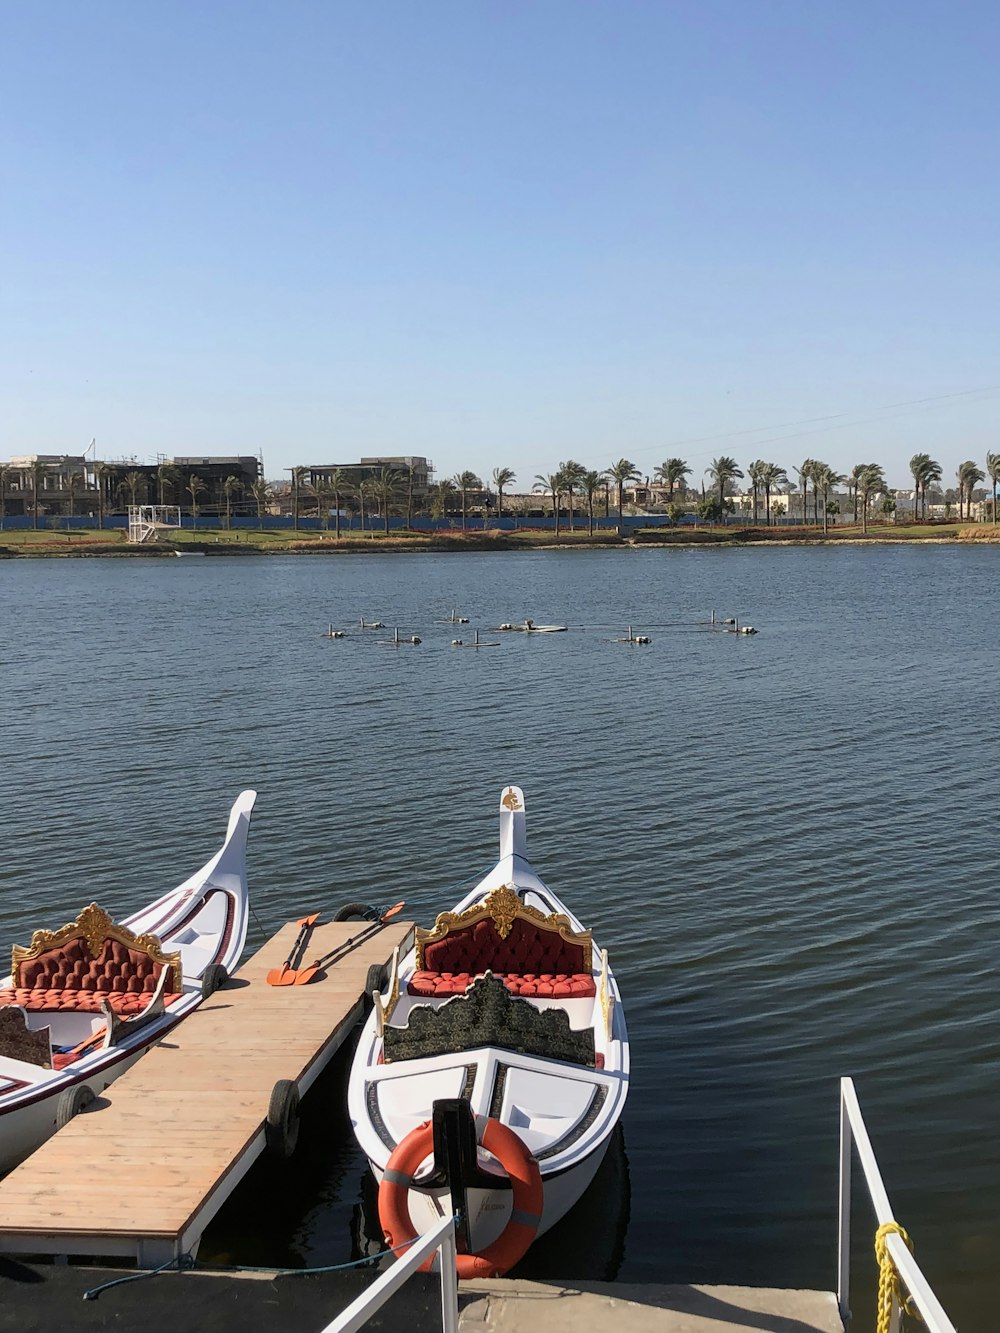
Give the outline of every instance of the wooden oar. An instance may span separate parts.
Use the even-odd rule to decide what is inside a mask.
[[[352,948],[371,937],[389,920],[399,914],[405,905],[405,901],[400,901],[387,910],[374,922],[369,925],[357,935],[349,939],[295,974],[294,984],[300,985],[309,983],[320,970],[328,966]]]
[[[301,960],[301,954],[304,950],[308,934],[318,919],[319,913],[298,920],[300,929],[291,948],[288,956],[280,968],[273,968],[266,974],[266,983],[272,986],[282,986],[294,984],[296,975],[292,964]]]

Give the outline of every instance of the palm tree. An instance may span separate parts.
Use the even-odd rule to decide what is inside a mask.
[[[966,519],[971,518],[972,492],[985,478],[985,474],[973,460],[967,460],[960,465],[958,470],[960,513],[960,522],[962,517],[962,497],[964,492],[966,502]]]
[[[326,479],[334,500],[335,510],[335,535],[339,541],[341,534],[341,497],[350,490],[350,485],[347,472],[342,468],[335,468],[328,474]],[[411,470],[411,484],[412,482],[412,468]]]
[[[317,520],[321,521],[325,530],[329,530],[329,503],[333,493],[325,476],[318,476],[313,482],[311,488],[317,503]]]
[[[380,502],[383,512],[385,536],[389,535],[389,527],[390,509],[397,497],[397,490],[401,476],[397,469],[385,466],[372,482],[372,494]]]
[[[171,493],[176,493],[174,489],[181,480],[181,473],[177,467],[167,462],[158,466],[157,471],[159,505],[164,507],[167,503],[165,498],[167,487],[171,487]]]
[[[807,520],[807,507],[808,485],[813,480],[817,466],[816,460],[807,457],[795,470],[802,490],[802,521],[804,526]]]
[[[33,528],[37,530],[38,524],[38,507],[39,489],[43,484],[45,476],[48,470],[48,465],[36,459],[29,466],[29,472],[31,477],[33,502]]]
[[[814,488],[818,487],[823,497],[823,531],[825,536],[828,532],[829,506],[830,502],[829,498],[831,489],[845,480],[830,465],[823,463],[817,463],[813,476]]]
[[[370,521],[372,509],[372,503],[376,497],[376,489],[377,483],[375,478],[370,476],[365,478],[359,483],[357,490],[360,512],[362,533],[364,533],[365,517],[365,503],[368,502],[368,513]],[[369,534],[373,538],[373,532],[370,527]]]
[[[607,470],[608,479],[617,487],[617,502],[619,521],[623,518],[623,495],[624,487],[630,482],[640,480],[640,474],[634,463],[626,458],[621,458],[612,464]]]
[[[431,489],[430,498],[430,509],[432,517],[440,519],[446,517],[449,508],[453,503],[456,492],[455,484],[448,478],[441,478]]]
[[[414,496],[413,490],[414,482],[414,470],[411,464],[407,466],[407,488],[406,511],[406,527],[409,531],[412,527],[413,504]]]
[[[592,538],[594,531],[594,509],[595,495],[604,483],[601,474],[595,470],[585,470],[578,481],[586,498],[588,508],[589,534]]]
[[[300,466],[291,469],[293,525],[293,530],[298,532],[300,512],[300,490],[307,468]]]
[[[572,459],[560,464],[559,471],[561,475],[564,488],[568,498],[569,520],[569,528],[571,532],[574,528],[573,513],[573,495],[574,489],[580,486],[586,470],[581,464]]]
[[[929,460],[924,468],[922,482],[923,504],[923,518],[926,519],[928,486],[941,482],[943,471],[941,464],[934,460]]]
[[[722,456],[713,460],[710,466],[706,471],[713,479],[718,488],[718,499],[721,507],[725,497],[725,488],[732,480],[744,477],[744,473],[739,469],[735,459],[728,456]]]
[[[767,465],[763,460],[755,460],[748,465],[748,478],[751,482],[752,494],[753,526],[757,526],[759,521],[758,512],[760,490],[763,488],[763,471]]]
[[[918,453],[911,457],[909,464],[909,468],[914,481],[914,515],[917,520],[920,516],[920,503],[921,489],[924,484],[926,467],[932,462],[929,453]]]
[[[682,458],[668,458],[665,462],[657,466],[654,472],[654,478],[666,485],[668,490],[667,501],[668,505],[672,503],[674,491],[677,486],[683,486],[685,477],[690,474],[692,470]]]
[[[553,512],[555,521],[555,536],[557,540],[560,532],[559,499],[563,480],[559,472],[550,475],[538,474],[532,490],[536,491],[551,492]]]
[[[863,532],[867,533],[867,523],[870,500],[873,496],[887,491],[887,484],[880,465],[874,464],[860,465],[855,485],[861,511]]]
[[[104,521],[106,486],[106,480],[110,471],[109,466],[103,462],[96,462],[93,467],[93,471],[97,488],[99,529],[103,531]]]
[[[82,473],[76,472],[70,474],[67,479],[67,486],[69,498],[68,503],[69,503],[68,516],[73,518],[75,509],[75,497],[77,490],[82,489],[85,484],[85,478]]]
[[[243,481],[235,475],[229,475],[223,480],[222,487],[226,510],[226,529],[231,530],[231,519],[232,497],[235,492],[243,491]]]
[[[856,525],[858,521],[859,493],[859,484],[862,472],[872,465],[864,464],[856,464],[846,479],[849,493],[853,498],[853,521]]]
[[[765,508],[767,525],[771,526],[771,503],[770,498],[772,489],[776,489],[783,481],[787,482],[787,471],[779,465],[767,462],[762,462],[759,471],[759,483],[765,494]],[[785,513],[783,508],[780,513]]]
[[[502,515],[503,490],[513,483],[516,478],[514,471],[506,467],[493,469],[492,481],[497,491],[497,510],[498,516]]]
[[[453,484],[461,496],[462,530],[466,530],[467,514],[467,494],[469,490],[481,489],[482,485],[481,479],[473,472],[467,470],[455,475],[453,479]]]
[[[991,480],[993,501],[992,512],[992,524],[997,525],[997,492],[1000,481],[1000,453],[986,453],[986,471]],[[0,480],[0,516],[2,516],[2,480]]]
[[[271,496],[270,484],[266,480],[260,479],[251,484],[250,489],[256,503],[259,529],[262,529],[263,511]]]
[[[205,481],[196,474],[192,474],[189,479],[185,489],[191,494],[192,500],[192,526],[196,528],[196,522],[198,514],[197,497],[208,489]]]
[[[138,502],[137,496],[140,488],[145,488],[145,479],[142,473],[135,471],[131,471],[124,476],[121,484],[122,488],[128,492],[129,500],[130,505],[135,506]]]

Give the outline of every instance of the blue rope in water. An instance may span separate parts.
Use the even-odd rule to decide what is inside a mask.
[[[120,1285],[155,1276],[176,1267],[178,1272],[196,1270],[207,1272],[255,1273],[282,1276],[320,1274],[362,1267],[378,1262],[385,1254],[393,1254],[406,1250],[413,1244],[411,1240],[364,1258],[339,1264],[309,1267],[283,1268],[279,1267],[259,1267],[244,1265],[220,1265],[199,1263],[192,1255],[186,1254],[174,1257],[158,1267],[126,1275],[109,1281],[83,1293],[83,1300],[95,1300],[104,1292]]]

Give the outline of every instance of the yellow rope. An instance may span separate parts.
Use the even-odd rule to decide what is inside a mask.
[[[886,1237],[891,1234],[899,1235],[909,1250],[913,1253],[913,1244],[906,1230],[894,1220],[880,1226],[875,1233],[875,1254],[879,1269],[879,1279],[876,1333],[889,1333],[891,1314],[894,1302],[900,1306],[901,1310],[915,1318],[920,1319],[920,1314],[910,1298],[903,1295],[899,1275],[888,1249]]]

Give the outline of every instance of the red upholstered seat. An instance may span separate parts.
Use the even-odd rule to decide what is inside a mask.
[[[439,973],[459,973],[480,974],[489,969],[496,975],[567,975],[583,973],[587,963],[582,945],[562,937],[557,931],[543,928],[534,922],[519,916],[513,921],[505,938],[501,938],[492,920],[488,918],[477,921],[473,926],[450,930],[444,938],[426,943],[423,952],[423,964],[426,969]]]
[[[34,988],[0,988],[0,1005],[16,1005],[33,1012],[73,1012],[102,1014],[101,1004],[105,999],[116,1014],[124,1018],[134,1017],[145,1009],[152,998],[152,991],[107,991],[68,989]],[[166,1006],[181,997],[178,993],[165,993],[163,997]]]
[[[496,973],[510,992],[517,995],[551,998],[569,998],[592,997],[596,996],[596,986],[592,973]],[[408,993],[417,996],[448,996],[464,994],[474,977],[482,973],[421,970],[414,973],[407,986]]]
[[[36,991],[42,990],[113,993],[150,993],[154,991],[163,965],[138,949],[128,947],[115,939],[105,938],[100,955],[93,957],[85,939],[77,937],[20,963],[14,980],[19,987]]]

